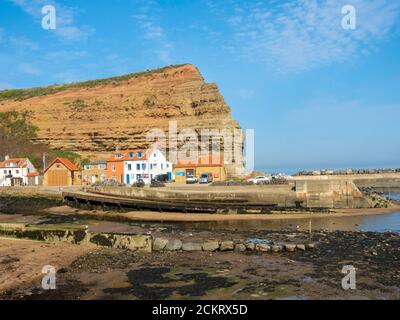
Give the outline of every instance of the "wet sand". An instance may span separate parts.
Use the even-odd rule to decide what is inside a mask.
[[[32,286],[38,286],[41,282],[43,276],[42,271],[43,266],[48,265],[52,265],[58,270],[69,265],[77,258],[93,249],[73,245],[48,243],[26,240],[17,240],[0,238],[0,298],[6,296],[8,291],[12,291],[16,289]]]
[[[0,298],[23,299],[216,299],[400,299],[400,271],[399,267],[400,253],[399,249],[400,239],[399,234],[386,234],[350,232],[320,232],[314,235],[317,246],[314,251],[288,253],[264,254],[226,252],[219,253],[199,252],[170,252],[147,254],[108,248],[91,251],[78,257],[57,276],[57,290],[45,291],[34,285],[20,287],[18,291],[11,290],[9,295]],[[344,276],[341,272],[343,265],[354,265],[357,273],[357,290],[342,290],[341,282]],[[285,237],[289,235],[282,232],[264,234],[272,239]],[[306,235],[298,233],[299,238]],[[3,276],[9,276],[7,270]]]

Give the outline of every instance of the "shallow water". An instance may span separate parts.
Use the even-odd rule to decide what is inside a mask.
[[[199,222],[187,224],[183,224],[188,227],[203,228],[213,230],[237,230],[241,231],[250,230],[293,230],[306,231],[309,227],[309,221],[311,220],[312,230],[324,230],[361,231],[384,232],[392,231],[400,233],[400,212],[399,212],[385,214],[364,216],[342,217],[331,217],[304,219],[282,219],[270,221],[230,221],[208,222]]]
[[[338,217],[329,217],[305,219],[283,219],[268,221],[230,221],[208,222],[197,222],[183,225],[199,228],[204,228],[214,230],[238,230],[242,231],[251,229],[256,230],[308,230],[310,219],[313,230],[327,230],[358,231],[385,232],[393,231],[400,232],[400,212],[394,212],[394,213],[360,216]],[[400,201],[400,193],[389,193],[385,195],[396,201]]]

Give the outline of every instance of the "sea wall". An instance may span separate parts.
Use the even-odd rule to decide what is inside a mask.
[[[308,208],[368,208],[372,206],[371,202],[368,199],[357,187],[352,180],[328,180],[297,180],[295,186],[297,196],[299,201]]]
[[[232,202],[252,205],[256,204],[269,205],[275,205],[279,207],[295,207],[297,198],[293,189],[294,185],[269,185],[255,186],[227,187],[214,187],[200,188],[195,190],[191,189],[146,188],[124,187],[103,186],[97,187],[87,188],[86,191],[94,193],[147,200],[180,201],[210,203],[232,203]]]
[[[99,233],[89,232],[83,229],[69,229],[47,227],[29,226],[21,224],[0,224],[0,236],[19,239],[26,239],[50,242],[60,242],[81,245],[89,245],[122,249],[126,249],[135,251],[150,252],[152,251],[152,237],[148,235],[125,234],[109,233]]]
[[[376,174],[360,174],[338,175],[328,175],[306,176],[296,176],[295,178],[296,180],[317,181],[333,181],[342,180],[346,181],[350,180],[354,182],[358,188],[400,188],[400,173],[378,173]]]
[[[222,240],[209,239],[201,242],[190,242],[177,238],[167,238],[153,237],[152,235],[132,234],[108,233],[89,232],[82,229],[71,229],[53,228],[34,226],[29,226],[21,224],[0,224],[0,236],[9,238],[34,240],[48,242],[59,242],[87,246],[107,247],[149,253],[162,251],[169,252],[205,251],[210,252],[226,252],[231,251],[240,252],[269,253],[290,252],[312,250],[316,247],[312,242],[305,243],[279,242],[262,239]]]
[[[325,209],[342,208],[367,208],[372,206],[371,202],[357,187],[352,180],[330,180],[298,180],[288,185],[275,185],[228,187],[209,187],[201,189],[186,189],[176,190],[163,188],[157,189],[144,188],[104,186],[86,189],[86,191],[106,195],[157,201],[180,201],[207,203],[226,203],[227,206],[233,203],[241,203],[245,205],[275,206],[278,208],[321,208]]]

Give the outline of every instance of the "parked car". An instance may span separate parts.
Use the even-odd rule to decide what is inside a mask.
[[[153,176],[152,182],[166,182],[170,179],[168,179],[168,175],[166,174],[158,174],[160,175],[156,175],[154,178]]]
[[[212,183],[213,181],[213,177],[211,173],[204,173],[200,176],[199,183],[201,184],[205,184]]]
[[[194,175],[187,175],[186,180],[186,184],[194,184],[198,182],[197,176],[196,178]]]
[[[265,176],[256,176],[255,178],[247,180],[255,184],[259,184],[268,183],[270,180],[270,178]]]

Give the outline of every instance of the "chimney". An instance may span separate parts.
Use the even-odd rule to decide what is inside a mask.
[[[9,155],[5,155],[5,161],[8,161],[9,159]]]

